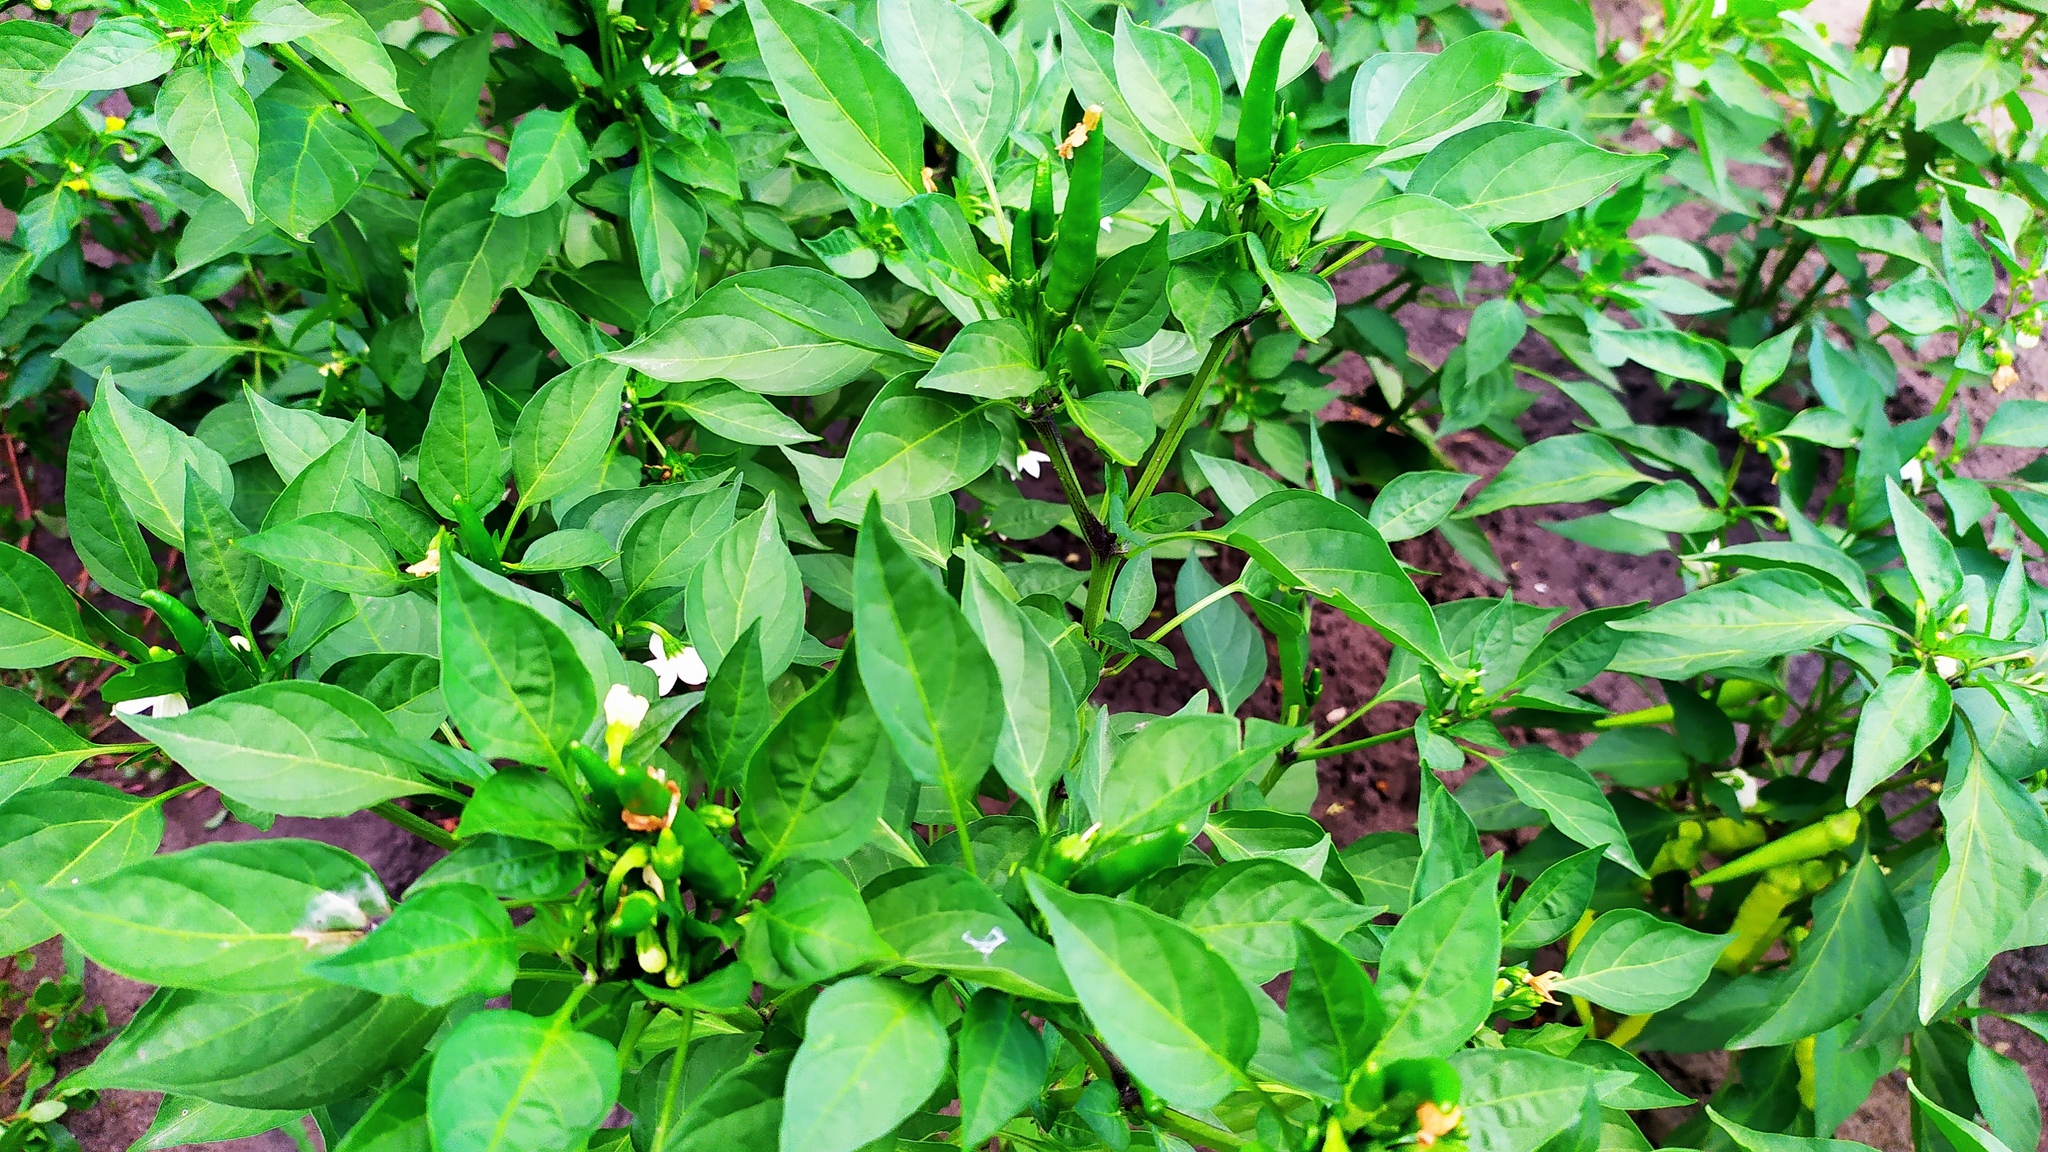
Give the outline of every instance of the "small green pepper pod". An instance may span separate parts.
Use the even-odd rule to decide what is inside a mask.
[[[1425,1057],[1392,1061],[1381,1071],[1386,1099],[1390,1100],[1405,1094],[1419,1101],[1433,1103],[1446,1110],[1456,1106],[1461,1098],[1462,1086],[1456,1070],[1443,1059]]]
[[[659,903],[652,893],[645,890],[636,890],[625,895],[605,924],[605,935],[616,938],[637,937],[652,928],[659,910]]]
[[[672,827],[665,827],[659,832],[654,846],[649,854],[650,864],[656,875],[666,883],[672,884],[679,878],[686,859],[686,854]]]
[[[730,904],[742,894],[744,879],[740,864],[693,813],[685,812],[669,827],[682,851],[681,876],[699,896],[719,904]]]
[[[1095,344],[1079,326],[1070,325],[1062,335],[1059,347],[1059,354],[1069,374],[1071,391],[1075,396],[1085,397],[1114,390],[1106,367]]]
[[[210,629],[185,605],[175,597],[165,592],[153,589],[142,592],[139,599],[147,607],[155,611],[164,622],[184,654],[196,659],[208,646]]]
[[[1832,815],[1764,845],[1737,859],[1701,875],[1691,883],[1698,887],[1755,874],[1781,865],[1798,863],[1843,849],[1853,844],[1861,828],[1861,814],[1851,808]]]
[[[1042,261],[1049,252],[1058,220],[1053,179],[1053,163],[1050,156],[1040,160],[1035,172],[1030,210],[1028,232],[1020,226],[1019,234],[1031,237],[1034,265]]]
[[[1281,15],[1268,29],[1257,48],[1242,95],[1236,147],[1236,170],[1239,177],[1247,180],[1264,178],[1273,166],[1278,74],[1284,50],[1294,25],[1292,15]]]
[[[501,556],[496,540],[484,526],[479,512],[466,496],[456,495],[451,502],[456,522],[456,536],[464,556],[494,572],[502,572]]]
[[[1074,875],[1068,886],[1073,892],[1111,896],[1121,894],[1147,876],[1177,862],[1194,833],[1184,825],[1139,836],[1098,855]]]

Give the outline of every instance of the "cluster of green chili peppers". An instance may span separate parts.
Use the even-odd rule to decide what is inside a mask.
[[[599,861],[608,869],[599,904],[600,967],[623,968],[627,948],[641,973],[660,976],[669,987],[682,986],[694,971],[707,970],[721,951],[735,943],[738,929],[730,917],[713,920],[701,915],[714,907],[728,908],[745,894],[742,866],[718,836],[733,825],[732,812],[717,805],[686,806],[679,786],[656,767],[626,765],[616,744],[607,759],[579,742],[570,744],[567,758],[589,787],[592,800],[607,825],[615,821],[636,838],[621,848],[600,853]],[[685,891],[695,896],[694,905],[685,901]]]

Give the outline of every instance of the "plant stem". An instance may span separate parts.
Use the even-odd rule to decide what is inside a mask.
[[[1297,756],[1297,760],[1312,760],[1335,756],[1393,741],[1409,734],[1409,729],[1396,729],[1343,744],[1304,750]]]
[[[1245,1147],[1246,1142],[1232,1133],[1168,1108],[1152,1122],[1159,1127],[1197,1146],[1229,1152]]]
[[[1216,602],[1243,590],[1243,584],[1235,582],[1219,588],[1208,594],[1145,637],[1148,642],[1155,643]],[[1117,675],[1138,658],[1136,654],[1131,654],[1104,675]]]
[[[350,105],[340,92],[327,80],[312,69],[287,42],[269,46],[288,67],[302,77],[359,129],[365,133],[388,161],[419,195],[426,196],[431,190],[431,185],[391,142],[358,111]]]
[[[1238,329],[1233,325],[1214,337],[1204,359],[1191,380],[1187,392],[1164,433],[1155,445],[1130,496],[1130,506],[1135,507],[1152,494],[1172,460],[1209,384],[1218,370]]]
[[[1087,546],[1098,559],[1114,552],[1116,541],[1093,509],[1081,484],[1054,417],[1050,412],[1032,419],[1042,442],[1048,449],[1055,471]]]
[[[388,822],[446,850],[455,850],[459,842],[451,835],[438,826],[413,813],[399,807],[393,801],[385,801],[371,807],[370,811]]]
[[[1085,635],[1091,636],[1104,617],[1108,597],[1119,563],[1115,557],[1097,554],[1092,558],[1089,580],[1089,593],[1084,612],[1083,626]]]

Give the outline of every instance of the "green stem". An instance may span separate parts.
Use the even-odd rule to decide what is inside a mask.
[[[1175,1135],[1198,1147],[1214,1149],[1220,1152],[1234,1152],[1245,1147],[1247,1142],[1230,1132],[1168,1108],[1158,1118],[1152,1118],[1152,1122],[1159,1128]]]
[[[1155,445],[1130,496],[1129,505],[1135,508],[1153,493],[1171,462],[1209,384],[1218,370],[1237,331],[1237,326],[1232,326],[1214,336],[1206,355],[1190,382],[1187,392],[1164,433]]]
[[[457,839],[438,826],[413,813],[398,807],[393,801],[385,801],[371,807],[370,811],[388,822],[446,850],[453,850],[459,845]]]
[[[1211,605],[1244,589],[1241,583],[1235,581],[1211,592],[1155,630],[1145,638],[1149,642],[1156,643]],[[1130,654],[1105,675],[1117,675],[1137,659],[1137,654]]]
[[[1108,597],[1119,563],[1117,557],[1098,554],[1092,557],[1089,581],[1089,593],[1084,612],[1083,628],[1086,635],[1092,636],[1104,616]]]
[[[1312,760],[1335,756],[1375,746],[1393,741],[1409,734],[1409,729],[1395,729],[1390,731],[1343,744],[1304,750],[1297,756],[1297,760]]]
[[[1049,453],[1056,474],[1085,541],[1091,552],[1098,560],[1115,552],[1116,541],[1092,507],[1082,486],[1054,416],[1047,412],[1032,421]]]
[[[279,43],[269,46],[290,69],[300,75],[362,131],[366,134],[387,160],[419,195],[426,196],[431,190],[431,185],[391,142],[354,108],[332,84],[313,70],[289,44]]]

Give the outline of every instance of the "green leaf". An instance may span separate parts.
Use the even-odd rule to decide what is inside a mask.
[[[368,930],[371,920],[390,912],[383,891],[370,867],[343,850],[309,840],[276,839],[236,843],[207,844],[139,861],[91,883],[45,887],[30,894],[38,909],[97,964],[142,983],[228,992],[252,992],[290,987],[304,982],[308,961],[338,951]]]
[[[1365,1064],[1384,1030],[1385,1013],[1375,989],[1357,959],[1304,923],[1294,926],[1296,960],[1286,1002],[1288,1031],[1298,1053],[1339,1084],[1348,1082],[1353,1072]]]
[[[975,992],[966,1005],[958,1038],[958,1083],[961,1105],[961,1146],[978,1147],[1038,1098],[1045,1085],[1048,1061],[1045,1041],[1037,1029],[1022,1016],[1011,996],[989,987]]]
[[[1937,609],[1962,589],[1963,574],[1953,547],[1916,501],[1906,496],[1888,476],[1885,481],[1887,501],[1897,543],[1906,560],[1906,565],[1914,585],[1930,611]]]
[[[712,385],[696,389],[674,401],[678,413],[694,421],[707,431],[740,444],[761,445],[784,445],[802,443],[820,439],[764,397],[729,386]]]
[[[324,24],[297,38],[320,60],[379,99],[400,109],[410,110],[400,92],[398,74],[390,56],[369,21],[346,0],[306,0],[305,9],[323,20]]]
[[[489,403],[459,344],[450,346],[448,365],[433,401],[419,449],[417,472],[421,494],[442,518],[454,520],[457,497],[467,500],[479,517],[502,501],[504,493],[503,455]]]
[[[1240,860],[1210,869],[1188,898],[1179,918],[1251,984],[1263,984],[1296,965],[1296,925],[1331,939],[1341,939],[1368,921],[1374,910],[1353,904],[1296,867],[1277,858]]]
[[[1918,665],[1896,668],[1885,677],[1861,711],[1856,727],[1846,803],[1854,807],[1874,788],[1926,751],[1948,727],[1952,708],[1952,694],[1947,682]]]
[[[1156,436],[1156,425],[1150,404],[1135,392],[1107,391],[1090,396],[1069,400],[1065,412],[1101,451],[1114,462],[1127,466],[1137,466]]]
[[[466,837],[488,833],[532,841],[564,851],[587,851],[603,844],[606,834],[592,823],[582,802],[559,777],[523,767],[500,769],[481,783],[464,809],[458,835]]]
[[[748,0],[748,9],[764,63],[794,127],[819,165],[857,196],[889,209],[922,192],[923,122],[911,94],[878,54],[861,42],[853,30],[830,15],[793,0]]]
[[[761,855],[756,874],[766,874],[775,862],[787,859],[834,859],[852,852],[874,832],[889,786],[891,756],[881,724],[863,689],[851,655],[843,655],[831,673],[783,713],[753,751],[745,770],[739,818],[749,846]]]
[[[1269,263],[1264,245],[1254,234],[1246,239],[1255,269],[1292,327],[1307,341],[1318,341],[1334,327],[1336,316],[1336,298],[1330,282],[1319,275],[1274,269]]]
[[[901,868],[870,883],[865,895],[878,932],[903,963],[1036,1000],[1072,1003],[1075,994],[1052,946],[1031,932],[1005,902],[971,873],[953,867]]]
[[[827,988],[811,1006],[805,1020],[805,1037],[790,1065],[780,1132],[781,1147],[815,1152],[850,1152],[891,1132],[937,1088],[948,1068],[951,1040],[925,991],[899,981],[860,975]]]
[[[1953,997],[1977,979],[2017,926],[2024,924],[2048,883],[2048,817],[2022,788],[1975,752],[1965,761],[1960,750],[1950,758],[1950,769],[1938,802],[1944,822],[1948,864],[1935,883],[1921,955],[1920,1020],[1929,1023],[1944,1011]]]
[[[1575,1128],[1595,1102],[1596,1072],[1583,1065],[1528,1049],[1492,1049],[1481,1047],[1458,1052],[1448,1058],[1462,1085],[1460,1103],[1473,1152],[1532,1152]]]
[[[747,631],[758,622],[761,657],[766,676],[771,680],[787,669],[804,637],[802,576],[785,543],[778,520],[776,500],[771,496],[759,510],[731,527],[711,547],[690,578],[684,600],[691,641],[714,675]]]
[[[687,191],[660,173],[651,162],[633,167],[629,195],[629,217],[642,280],[650,297],[658,304],[677,296],[693,297],[697,287],[699,255],[706,229],[705,213]]]
[[[102,378],[111,372],[113,382],[143,397],[177,394],[205,381],[245,351],[244,346],[228,337],[203,303],[188,296],[169,295],[133,300],[92,319],[64,343],[55,355],[90,375]]]
[[[211,448],[133,403],[120,389],[110,386],[100,390],[86,420],[95,444],[126,505],[144,526],[173,547],[183,546],[184,486],[189,467],[196,470],[218,494],[229,495],[233,490],[233,476],[225,460]]]
[[[780,988],[814,985],[890,955],[890,949],[876,931],[868,909],[852,882],[828,865],[806,861],[789,866],[777,874],[774,897],[749,915],[742,955],[761,983]]]
[[[1436,198],[1464,212],[1485,228],[1546,220],[1582,206],[1620,182],[1640,174],[1662,162],[1662,156],[1637,156],[1604,151],[1561,130],[1518,122],[1498,122],[1473,127],[1434,147],[1417,167],[1404,191]]]
[[[1573,951],[1564,968],[1564,979],[1553,986],[1559,991],[1581,996],[1613,1011],[1628,1014],[1659,1012],[1690,997],[1706,980],[1731,935],[1708,935],[1659,918],[1642,909],[1622,908],[1600,915]]]
[[[465,995],[496,996],[509,991],[517,971],[518,950],[510,918],[491,893],[470,883],[441,883],[409,896],[377,930],[346,950],[315,962],[310,970],[328,980],[387,995],[403,995],[428,1005],[445,1005]]]
[[[1149,720],[1115,752],[1114,763],[1085,791],[1088,808],[1100,825],[1100,837],[1135,836],[1162,830],[1202,817],[1213,803],[1244,777],[1253,763],[1239,751],[1239,727],[1233,719],[1213,713],[1188,713]]]
[[[188,464],[185,488],[184,536],[186,572],[199,608],[210,617],[247,634],[251,629],[269,588],[261,557],[243,546],[248,537],[246,528],[225,501]]]
[[[1522,37],[1499,31],[1480,31],[1447,44],[1442,51],[1428,57],[1400,89],[1398,95],[1377,115],[1376,85],[1354,85],[1351,119],[1353,142],[1379,145],[1387,149],[1386,159],[1410,155],[1450,133],[1501,117],[1509,93],[1536,90],[1564,74]]]
[[[941,786],[951,804],[955,824],[963,828],[980,813],[973,800],[1003,731],[1002,686],[995,664],[965,615],[947,592],[890,534],[882,519],[879,504],[871,501],[857,542],[853,615],[861,653],[861,675],[880,721],[899,757],[921,783]]]
[[[1735,1145],[1744,1152],[1867,1152],[1869,1146],[1855,1141],[1783,1134],[1748,1128],[1733,1121],[1710,1105],[1705,1110],[1713,1123],[1726,1133]]]
[[[408,1065],[437,1030],[445,1014],[402,997],[383,997],[314,980],[269,992],[233,994],[191,989],[160,989],[77,1081],[84,1086],[178,1093],[244,1108],[304,1109],[361,1095],[381,1080],[389,1067]]]
[[[428,1086],[428,1111],[433,1147],[440,1152],[538,1152],[582,1146],[611,1112],[619,1091],[620,1069],[613,1045],[597,1036],[574,1030],[567,1012],[544,1020],[514,1010],[487,1010],[465,1017],[442,1042],[435,1054]]]
[[[273,682],[223,696],[173,718],[125,717],[130,727],[157,744],[191,774],[233,800],[262,811],[294,816],[343,816],[391,798],[429,790],[409,764],[357,742],[397,735],[389,719],[371,704],[336,686],[294,680]]]
[[[993,752],[996,767],[1006,784],[1024,798],[1040,821],[1046,820],[1051,791],[1080,743],[1074,691],[1058,659],[1021,609],[1004,596],[997,582],[1001,572],[975,552],[967,557],[961,607],[993,664],[1002,684],[1002,727]]]
[[[165,1096],[150,1126],[132,1147],[139,1150],[167,1149],[263,1135],[303,1118],[303,1113],[296,1110],[242,1109],[189,1097]]]
[[[1264,682],[1269,666],[1265,643],[1253,621],[1233,597],[1227,597],[1203,609],[1182,625],[1181,634],[1226,714],[1234,714]],[[1174,603],[1184,611],[1220,589],[1198,557],[1192,555],[1182,564],[1175,582]]]
[[[1514,903],[1503,929],[1503,946],[1510,949],[1535,949],[1559,939],[1579,923],[1593,896],[1603,849],[1591,848],[1557,861],[1545,869]]]
[[[1496,242],[1486,227],[1472,217],[1435,197],[1404,193],[1373,200],[1349,215],[1334,209],[1318,232],[1319,240],[1344,235],[1371,240],[1381,245],[1455,261],[1499,263],[1509,260],[1509,253]]]
[[[433,864],[408,890],[409,899],[441,884],[476,885],[501,899],[516,904],[557,898],[570,892],[584,879],[582,856],[546,844],[488,832],[468,839],[447,856]]]
[[[1864,620],[1832,597],[1814,577],[1791,569],[1747,573],[1659,606],[1636,618],[1610,621],[1608,626],[1627,634],[1610,670],[1677,681],[1714,668],[1756,665],[1785,654],[1811,648]]]
[[[844,464],[831,494],[832,505],[861,507],[872,498],[888,506],[924,500],[963,488],[996,464],[1002,437],[978,406],[962,398],[930,393],[891,394],[886,390],[864,415],[849,444]]]
[[[555,247],[562,229],[559,207],[516,217],[499,215],[492,207],[505,186],[505,176],[489,163],[465,159],[443,171],[436,180],[420,218],[414,281],[422,333],[421,358],[432,359],[485,322],[505,289],[526,286]]]
[[[515,127],[507,153],[505,183],[495,199],[492,210],[501,216],[522,217],[541,211],[557,203],[587,172],[589,161],[588,145],[577,125],[573,109],[567,112],[538,110],[527,113]]]
[[[1127,13],[1120,11],[1114,35],[1114,64],[1117,83],[1137,122],[1167,144],[1196,153],[1208,153],[1222,120],[1222,91],[1213,65],[1201,51],[1178,36],[1132,23]]]
[[[1112,144],[1147,171],[1159,176],[1166,172],[1170,151],[1146,131],[1125,99],[1114,68],[1115,42],[1112,34],[1095,29],[1087,21],[1086,15],[1075,10],[1066,0],[1061,0],[1055,5],[1059,18],[1062,68],[1081,104],[1103,108],[1102,128]]]
[[[1493,1001],[1493,986],[1500,950],[1501,926],[1496,903],[1501,864],[1497,855],[1478,869],[1447,884],[1409,910],[1388,935],[1381,958],[1377,988],[1387,1012],[1386,1027],[1373,1056],[1382,1063],[1413,1057],[1446,1056],[1461,1047],[1487,1020]]]
[[[95,881],[131,863],[150,858],[162,840],[164,821],[161,803],[131,797],[107,785],[87,780],[59,779],[41,786],[17,791],[0,805],[0,871],[9,881],[0,891],[0,945],[12,954],[36,946],[60,930],[31,903],[28,896],[51,886]],[[33,709],[36,705],[8,689],[8,697],[0,697],[0,730],[12,755],[21,730],[6,731],[5,723],[16,718],[12,696]]]
[[[1309,68],[1321,53],[1322,47],[1315,27],[1299,0],[1225,0],[1215,8],[1217,28],[1225,49],[1236,85],[1241,92],[1249,78],[1258,47],[1271,26],[1283,15],[1290,15],[1296,20],[1282,51],[1275,84],[1283,88]]]
[[[919,387],[985,399],[1012,399],[1030,396],[1048,384],[1044,370],[1036,363],[1031,337],[1019,321],[1007,318],[976,321],[963,327],[952,339],[938,361],[918,382]],[[951,0],[932,0],[958,9]]]
[[[255,203],[265,217],[288,235],[307,242],[313,232],[341,212],[378,164],[377,150],[327,101],[299,103],[266,98],[256,104],[262,138],[256,161]]]
[[[1373,501],[1368,519],[1384,540],[1390,543],[1417,537],[1433,529],[1449,515],[1476,478],[1462,473],[1437,471],[1404,472],[1383,487]]]
[[[307,464],[276,498],[265,515],[265,527],[276,526],[319,512],[342,511],[368,516],[376,513],[362,493],[363,488],[395,498],[400,484],[400,464],[396,453],[385,441],[367,431],[365,414],[361,414],[333,444]]]
[[[1101,897],[1066,894],[1033,873],[1025,874],[1033,901],[1045,916],[1061,960],[1083,1006],[1109,1048],[1137,1078],[1170,1104],[1183,1109],[1207,1109],[1243,1083],[1258,1043],[1259,1021],[1249,992],[1225,960],[1186,927],[1139,906]]]
[[[998,164],[1019,114],[1019,79],[1009,52],[981,20],[953,0],[888,0],[878,9],[881,43],[889,65],[933,128],[964,157],[986,185],[993,188]]]
[[[67,449],[64,507],[72,545],[83,565],[102,588],[130,602],[139,602],[140,593],[155,588],[159,579],[156,563],[132,513],[127,509],[87,420],[76,424]]]
[[[461,556],[444,555],[440,575],[439,634],[444,694],[450,714],[472,748],[488,759],[502,758],[552,766],[568,742],[583,736],[597,714],[599,698],[595,682],[568,634],[537,610],[497,592],[480,579],[481,571]]]
[[[1959,43],[1939,51],[1928,66],[1925,75],[1911,87],[1916,132],[1925,132],[1935,125],[1963,117],[2003,98],[2021,83],[2025,75],[2019,64],[2008,59],[1994,43]]]
[[[1518,747],[1492,765],[1521,802],[1544,812],[1558,831],[1585,846],[1602,848],[1606,858],[1641,876],[1646,875],[1630,847],[1628,837],[1606,796],[1585,769],[1545,745],[1533,744]]]
[[[731,485],[715,491],[679,496],[641,514],[627,531],[620,552],[624,590],[620,619],[645,619],[658,605],[670,601],[683,589],[699,564],[732,527],[739,485]],[[758,660],[758,642],[753,649]]]
[[[510,440],[512,470],[518,493],[518,510],[528,509],[572,490],[603,463],[617,425],[628,370],[608,361],[592,360],[551,379],[522,408]]]
[[[683,311],[659,325],[624,350],[607,354],[607,358],[666,382],[722,380],[766,395],[814,395],[834,389],[867,371],[881,355],[897,356],[908,352],[856,289],[828,273],[803,267],[776,267],[741,273],[720,281]]]
[[[213,53],[197,53],[192,62],[171,73],[158,92],[155,112],[164,142],[183,168],[229,199],[250,222],[256,220],[254,197],[259,135],[254,103],[229,66]]]
[[[1726,1041],[1729,1049],[1777,1046],[1822,1033],[1864,1011],[1908,965],[1912,950],[1905,919],[1876,859],[1866,853],[1815,899],[1813,929],[1799,945],[1796,961],[1774,983],[1770,1004],[1756,1015],[1756,1022]]]
[[[1633,361],[1653,371],[1719,390],[1727,361],[1722,346],[1711,340],[1674,329],[1662,328],[1623,329],[1602,327],[1591,331],[1591,347],[1603,362]]]
[[[1636,470],[1606,439],[1582,432],[1542,439],[1518,452],[1459,514],[1461,518],[1471,518],[1505,508],[1544,504],[1589,502],[1652,479]]]
[[[178,57],[178,45],[156,23],[134,16],[120,16],[97,20],[54,68],[41,78],[40,87],[53,90],[104,91],[127,88],[154,80],[171,70]]]
[[[1933,270],[1937,268],[1937,250],[1913,225],[1898,217],[1878,215],[1851,216],[1787,222],[1810,235],[1842,241],[1868,251],[1897,256]]]
[[[76,106],[86,94],[86,90],[43,87],[41,81],[65,59],[75,42],[65,29],[35,20],[19,19],[0,23],[0,148],[10,148],[32,137]]]
[[[40,668],[74,656],[105,658],[106,654],[89,640],[69,589],[44,562],[12,545],[0,541],[0,669]]]
[[[289,483],[350,433],[351,422],[300,408],[287,408],[271,402],[246,383],[243,394],[247,404],[250,419],[265,454],[281,479]]]
[[[1247,551],[1278,579],[1309,589],[1356,620],[1376,628],[1391,641],[1441,668],[1450,665],[1433,612],[1372,525],[1352,509],[1315,493],[1289,489],[1267,495],[1233,518],[1225,528],[1231,545]]]
[[[1592,10],[1586,0],[1507,0],[1507,6],[1518,31],[1549,58],[1581,74],[1590,75],[1597,71],[1600,53],[1598,29]]]

